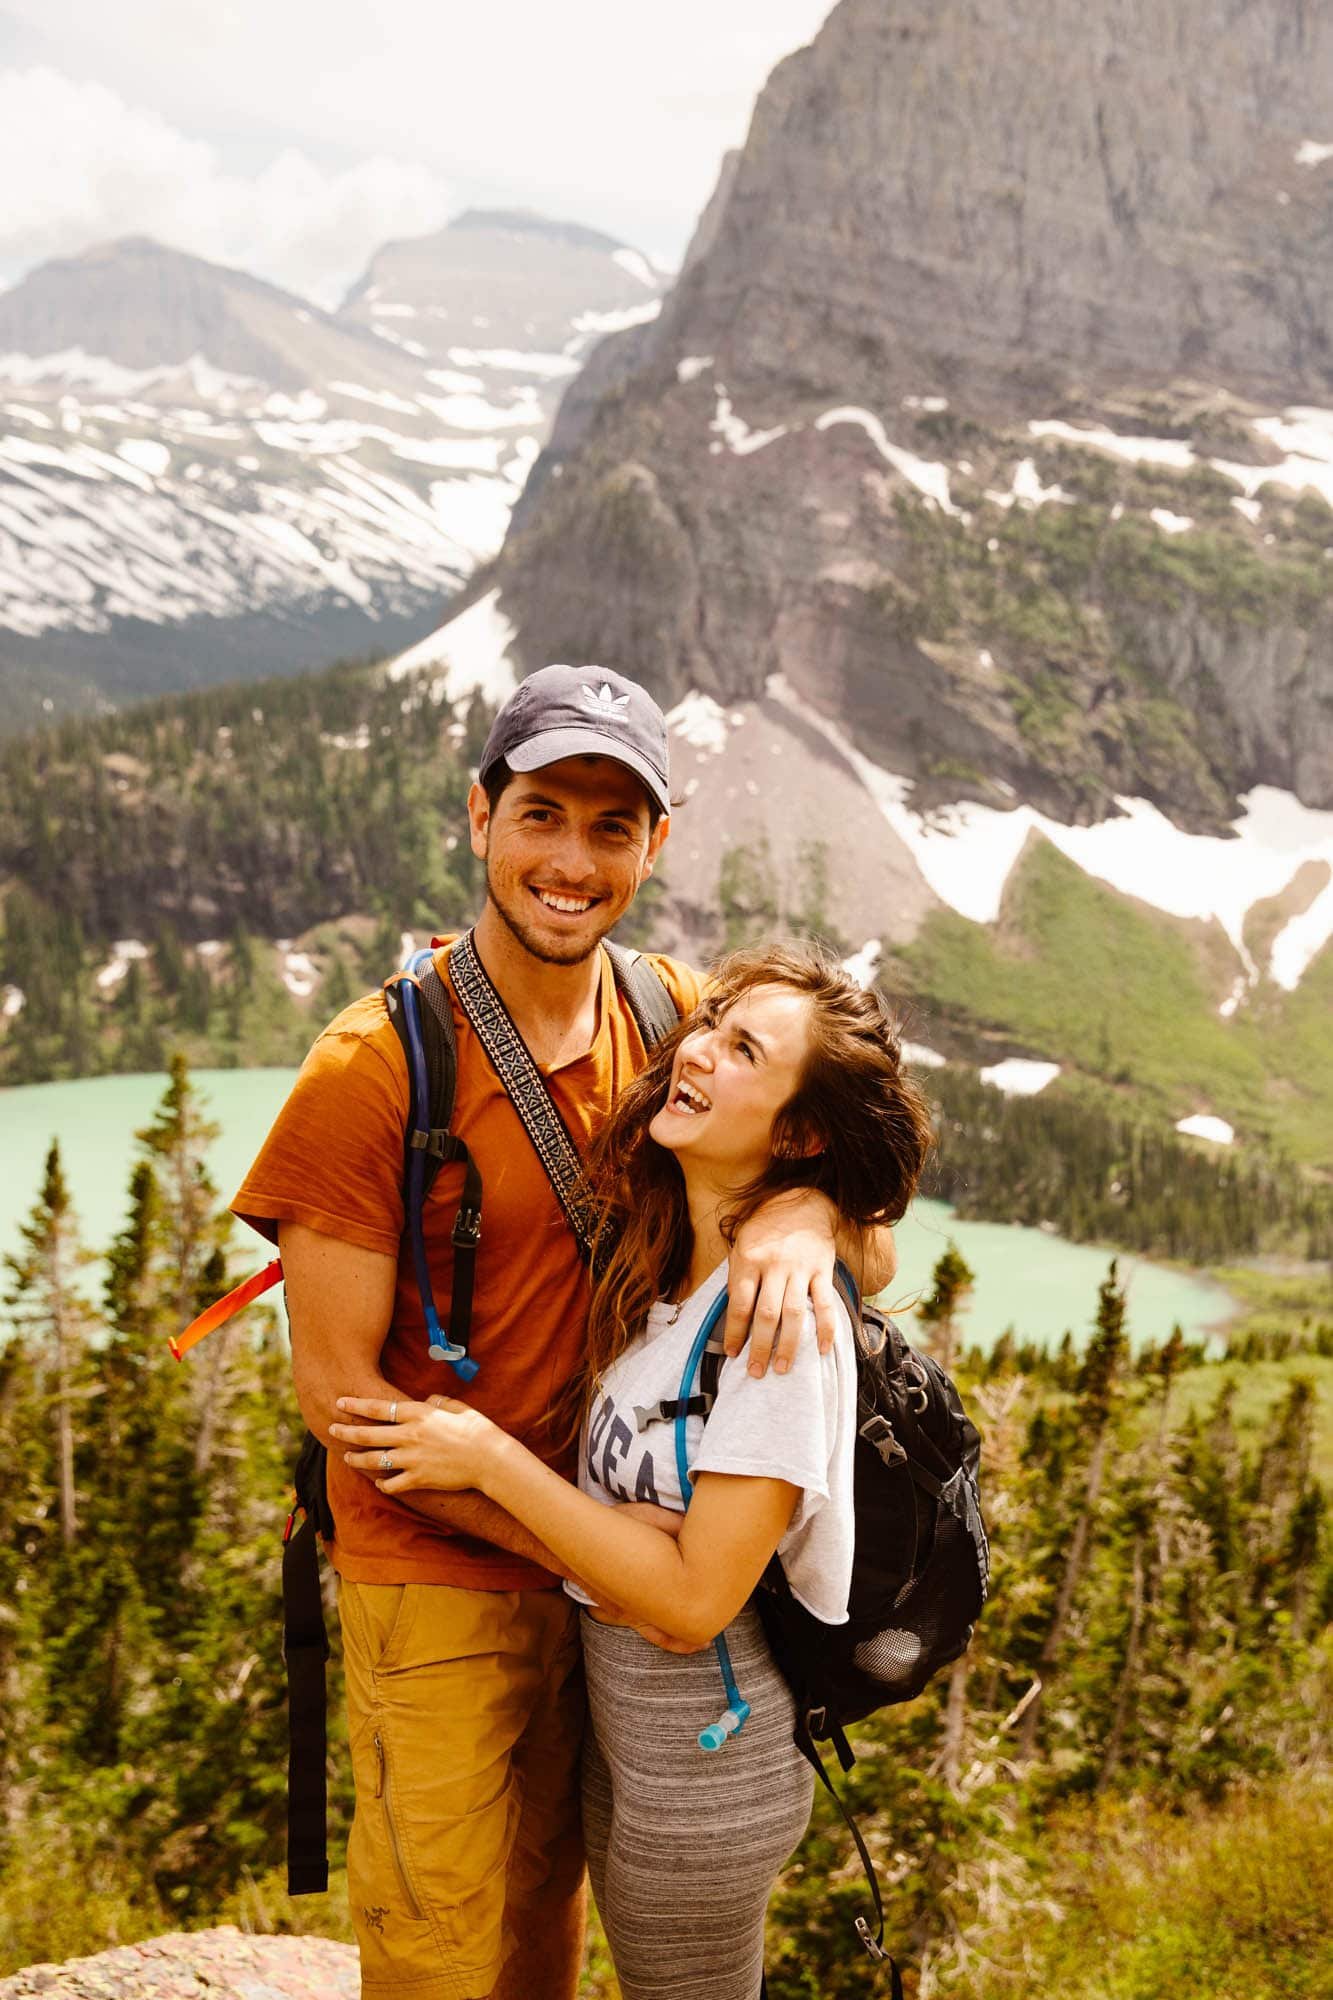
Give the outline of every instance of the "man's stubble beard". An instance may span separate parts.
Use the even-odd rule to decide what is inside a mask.
[[[511,912],[507,910],[492,886],[488,861],[486,867],[487,898],[501,920],[522,949],[540,963],[566,967],[584,963],[594,955],[604,937],[614,925],[608,925],[604,931],[600,931],[588,946],[572,947],[564,953],[556,952],[538,943],[530,930]]]

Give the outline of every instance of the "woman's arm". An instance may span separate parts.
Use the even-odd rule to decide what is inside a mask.
[[[604,1596],[641,1622],[690,1645],[704,1644],[729,1623],[753,1592],[793,1515],[801,1489],[783,1480],[716,1473],[701,1474],[678,1538],[583,1494],[483,1416],[455,1402],[441,1409],[400,1401],[397,1425],[388,1425],[389,1402],[362,1398],[339,1398],[339,1412],[380,1421],[369,1425],[338,1422],[329,1426],[333,1438],[358,1448],[346,1453],[350,1466],[378,1474],[382,1451],[391,1453],[395,1471],[376,1480],[384,1492],[400,1495],[418,1487],[474,1487],[530,1529],[598,1597]]]

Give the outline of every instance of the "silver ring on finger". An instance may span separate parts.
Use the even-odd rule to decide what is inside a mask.
[[[396,1425],[398,1420],[398,1403],[396,1399],[390,1404],[389,1420],[390,1424]]]
[[[381,1472],[387,1474],[394,1470],[392,1455],[388,1450],[383,1450],[380,1456],[380,1466]]]

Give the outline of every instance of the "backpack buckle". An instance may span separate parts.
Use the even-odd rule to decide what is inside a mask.
[[[481,1213],[479,1209],[460,1204],[452,1234],[452,1244],[457,1249],[475,1249],[479,1242],[481,1231]]]
[[[868,1441],[881,1457],[888,1467],[907,1460],[907,1453],[897,1439],[891,1425],[882,1415],[876,1412],[861,1425],[859,1434]]]
[[[872,1935],[867,1920],[862,1916],[855,1918],[855,1929],[860,1940],[872,1959],[877,1962],[884,1962],[889,1956],[883,1947]]]
[[[823,1738],[827,1733],[827,1713],[826,1706],[821,1706],[807,1710],[805,1718],[806,1726],[810,1735],[815,1738]]]

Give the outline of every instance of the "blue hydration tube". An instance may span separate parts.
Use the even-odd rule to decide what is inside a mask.
[[[409,1236],[431,1359],[450,1363],[460,1380],[468,1382],[478,1373],[478,1364],[443,1331],[436,1308],[425,1248],[423,1211],[424,1203],[425,1153],[413,1148],[409,1157],[406,1204]],[[430,1125],[430,1098],[421,1025],[419,991],[415,981],[433,957],[429,948],[414,953],[405,968],[411,976],[397,987],[406,1027],[411,1075],[412,1103],[421,1127]]]
[[[677,1470],[682,1499],[688,1508],[693,1490],[687,1463],[685,1405],[689,1400],[704,1352],[726,1308],[728,1296],[725,1287],[707,1313],[691,1347],[682,1378],[674,1427]],[[740,1731],[751,1712],[750,1705],[740,1696],[724,1632],[713,1641],[727,1700],[727,1707],[722,1716],[699,1733],[698,1742],[704,1751],[719,1751],[729,1738]]]

